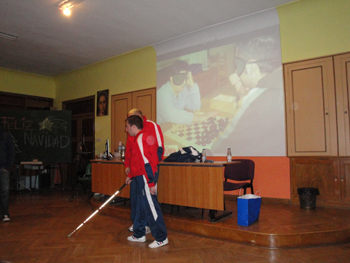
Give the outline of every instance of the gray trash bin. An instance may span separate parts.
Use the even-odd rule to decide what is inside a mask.
[[[297,190],[298,192],[300,204],[300,207],[306,209],[315,209],[316,207],[316,199],[318,194],[319,196],[319,192],[318,188],[298,188]]]

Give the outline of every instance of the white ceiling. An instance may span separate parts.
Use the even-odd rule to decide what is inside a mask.
[[[12,35],[18,36],[19,40],[9,40],[0,38],[0,67],[15,70],[49,76],[54,76],[87,66],[124,53],[167,40],[214,25],[291,2],[296,0],[85,0],[74,7],[71,16],[67,17],[62,14],[56,5],[62,1],[52,0],[0,0],[0,31]]]

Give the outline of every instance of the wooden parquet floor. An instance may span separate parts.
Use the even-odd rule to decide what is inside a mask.
[[[146,243],[132,243],[125,240],[130,234],[127,229],[130,225],[130,220],[97,214],[80,229],[68,239],[68,235],[82,223],[92,212],[90,203],[79,196],[70,201],[71,192],[65,191],[53,190],[34,194],[23,192],[11,193],[10,204],[11,222],[0,222],[0,262],[34,262],[72,262],[76,263],[85,262],[101,263],[106,262],[171,262],[258,262],[350,262],[350,243],[343,244],[302,248],[274,249],[265,248],[186,234],[169,230],[169,245],[156,249],[149,249],[148,244],[154,239],[148,234]],[[271,216],[277,217],[276,211],[271,211]]]
[[[350,242],[350,210],[320,207],[311,210],[301,209],[299,205],[279,204],[272,204],[263,198],[260,213],[259,220],[248,227],[237,225],[237,206],[236,197],[232,196],[226,196],[226,206],[227,210],[232,212],[232,216],[213,223],[209,221],[209,214],[207,209],[202,220],[202,209],[181,207],[178,209],[176,205],[171,215],[171,205],[162,204],[161,206],[167,228],[174,231],[211,238],[240,243],[272,248],[302,247],[320,245],[339,243],[346,243]],[[122,203],[118,203],[103,210],[99,213],[114,217],[128,220],[130,217],[130,207],[127,201],[126,204]],[[103,201],[93,198],[91,200],[92,206],[96,209],[102,205]],[[217,216],[223,213],[218,212]]]

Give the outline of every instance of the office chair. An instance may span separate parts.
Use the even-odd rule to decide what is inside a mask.
[[[244,194],[246,194],[246,189],[249,188],[251,189],[251,193],[254,195],[253,184],[255,165],[254,161],[247,159],[236,159],[233,161],[241,161],[238,163],[234,163],[226,165],[225,169],[224,174],[225,181],[223,183],[224,191],[231,191],[238,190],[242,188],[244,190]],[[227,180],[234,180],[234,183]],[[224,204],[225,207],[225,201]]]
[[[85,192],[91,183],[91,163],[88,163],[86,167],[85,172],[83,175],[78,177],[78,182],[81,184],[82,188],[84,194]]]

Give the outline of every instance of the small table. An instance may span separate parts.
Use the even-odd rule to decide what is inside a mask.
[[[40,176],[41,173],[44,169],[43,163],[39,161],[29,161],[25,162],[20,162],[20,165],[23,165],[23,168],[26,170],[37,171],[37,174],[34,176]],[[31,172],[29,176],[30,178],[30,185],[28,189],[30,190],[34,189],[32,187],[32,175]],[[36,182],[35,183],[36,185]]]

